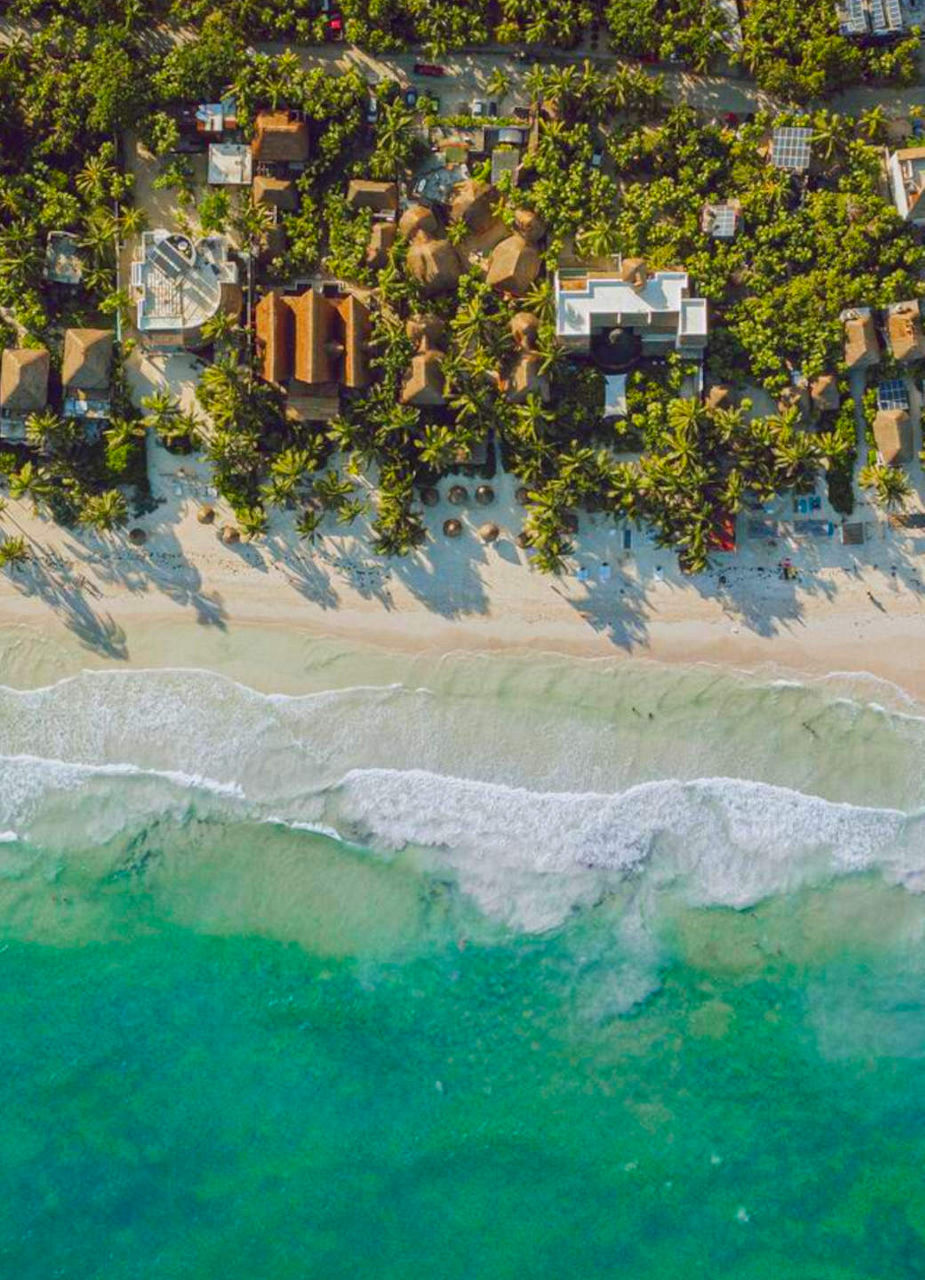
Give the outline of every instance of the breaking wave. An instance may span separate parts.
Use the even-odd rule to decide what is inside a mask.
[[[0,691],[0,832],[60,851],[102,843],[162,819],[283,824],[308,838],[336,838],[388,857],[400,852],[426,870],[449,870],[486,914],[523,930],[549,929],[619,886],[650,907],[660,893],[680,896],[687,904],[741,907],[829,879],[870,871],[914,891],[925,885],[922,770],[925,720],[844,697],[843,691],[680,668],[593,670],[576,666],[472,662],[443,666],[433,685],[365,684],[295,696],[263,694],[209,672],[177,670],[81,674],[44,689]]]
[[[427,870],[451,871],[485,914],[522,930],[539,931],[558,926],[572,913],[629,880],[650,904],[657,893],[670,891],[692,906],[748,907],[766,898],[855,873],[879,871],[888,881],[915,890],[925,885],[925,836],[920,814],[839,804],[770,785],[731,779],[668,780],[639,784],[617,794],[546,793],[413,770],[353,770],[333,785],[296,794],[289,810],[276,793],[269,804],[234,783],[173,771],[144,770],[129,764],[86,765],[21,756],[0,758],[0,825],[6,840],[15,837],[65,851],[131,834],[163,819],[275,824],[364,847],[380,857],[409,852]]]

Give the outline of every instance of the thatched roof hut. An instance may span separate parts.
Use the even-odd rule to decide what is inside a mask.
[[[478,235],[483,232],[496,220],[492,209],[498,197],[497,189],[488,183],[469,179],[455,187],[450,203],[450,217],[453,222],[464,221],[471,232]]]
[[[510,329],[515,342],[518,346],[529,350],[535,347],[538,339],[540,323],[539,319],[533,312],[519,311],[511,318]]]
[[[813,409],[818,413],[837,411],[840,405],[840,397],[837,379],[833,374],[823,374],[812,379],[809,384],[809,394]]]
[[[546,232],[546,225],[542,218],[535,211],[527,209],[517,209],[514,215],[515,231],[531,244],[537,244],[544,236]]]
[[[487,275],[487,284],[499,291],[517,296],[524,296],[539,274],[541,259],[538,250],[521,236],[516,234],[505,238],[492,252]]]
[[[446,239],[439,239],[420,234],[415,237],[408,251],[407,270],[420,284],[425,295],[432,295],[452,290],[456,287],[462,270],[460,259],[453,245]]]
[[[439,229],[437,220],[433,212],[429,207],[419,204],[412,204],[405,210],[400,219],[398,225],[399,234],[409,241],[419,234],[436,236]]]
[[[34,412],[41,412],[47,406],[50,363],[50,354],[47,349],[6,348],[0,360],[0,407],[9,417],[25,417]]]
[[[442,353],[433,349],[417,353],[413,358],[401,392],[401,403],[422,407],[439,406],[445,404],[445,383]]]
[[[872,428],[877,448],[885,465],[894,466],[911,461],[913,449],[912,426],[910,415],[906,409],[879,410],[875,417]]]

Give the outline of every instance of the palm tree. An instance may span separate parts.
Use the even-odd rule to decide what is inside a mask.
[[[509,73],[500,66],[494,67],[485,84],[485,92],[490,98],[503,99],[510,92],[511,80]]]
[[[539,63],[534,63],[526,73],[523,81],[523,85],[535,109],[542,101],[546,84],[546,71]]]
[[[609,257],[616,253],[619,246],[619,232],[613,218],[601,216],[589,225],[579,230],[576,238],[579,251],[582,255],[590,257]]]
[[[313,542],[316,538],[319,527],[323,518],[323,512],[311,507],[307,507],[296,522],[295,528],[298,535],[301,539]]]
[[[912,494],[912,487],[906,474],[902,469],[878,463],[863,467],[858,478],[863,488],[872,489],[875,501],[888,512],[903,510]]]
[[[88,157],[82,170],[78,172],[74,180],[78,192],[92,204],[100,204],[106,197],[111,183],[116,176],[116,169],[101,153]]]
[[[252,540],[266,532],[267,524],[267,515],[263,506],[257,504],[239,509],[235,513],[236,519],[241,531],[248,540]]]
[[[223,343],[240,331],[236,320],[228,311],[221,309],[203,323],[201,327],[201,335],[206,342]]]
[[[416,443],[420,453],[420,458],[423,463],[437,471],[441,471],[452,464],[456,456],[458,445],[457,433],[449,426],[429,424],[425,427],[423,436]]]
[[[18,567],[25,563],[31,556],[30,548],[25,537],[18,536],[8,537],[0,544],[0,567]]]
[[[126,522],[128,511],[125,495],[119,489],[109,489],[97,494],[90,494],[85,497],[82,508],[78,516],[79,522],[100,532],[109,532]]]
[[[116,220],[112,213],[102,207],[93,211],[86,221],[83,238],[79,242],[82,247],[90,249],[98,264],[107,264],[114,259],[118,227]]]
[[[15,500],[30,499],[34,515],[38,513],[40,504],[47,501],[52,491],[52,486],[48,473],[41,468],[34,465],[31,461],[27,461],[19,470],[11,473],[9,480],[10,495]]]
[[[139,235],[147,228],[148,218],[144,209],[138,206],[129,206],[120,208],[116,221],[119,235],[122,239],[131,235]]]
[[[327,509],[332,509],[338,506],[342,500],[353,496],[354,486],[352,482],[346,479],[342,479],[337,470],[332,469],[315,479],[314,486],[314,492]]]
[[[336,515],[337,523],[346,525],[352,523],[359,517],[366,515],[369,510],[369,501],[364,498],[355,498],[346,500],[338,506]]]

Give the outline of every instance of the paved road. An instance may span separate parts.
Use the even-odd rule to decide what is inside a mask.
[[[531,62],[517,62],[509,50],[482,50],[452,54],[440,62],[449,73],[445,78],[428,80],[412,77],[412,67],[421,55],[410,52],[376,57],[354,46],[295,47],[305,67],[332,65],[342,68],[359,67],[373,81],[387,77],[413,81],[420,86],[428,85],[440,96],[443,107],[451,112],[475,97],[485,97],[484,86],[494,67],[502,66],[512,79],[512,99],[523,98],[522,81],[532,61],[554,64],[580,63],[587,59],[604,69],[625,65],[641,65],[605,52],[566,53],[550,49],[531,51]],[[746,78],[732,74],[699,75],[672,67],[642,65],[647,74],[663,76],[667,96],[713,113],[735,112],[742,114],[762,108],[778,108],[783,105]],[[844,113],[859,114],[881,104],[888,114],[905,119],[911,106],[925,104],[925,92],[921,86],[908,89],[880,88],[860,86],[826,101],[825,105]],[[261,52],[278,53],[290,47],[286,42],[270,42],[257,45]]]
[[[484,86],[492,70],[501,64],[509,74],[513,88],[507,104],[523,98],[522,79],[532,62],[561,65],[589,60],[604,69],[625,65],[641,65],[606,52],[581,49],[571,52],[539,47],[529,50],[530,62],[517,62],[509,49],[482,49],[454,54],[442,60],[449,74],[442,79],[415,80],[422,87],[426,84],[439,95],[444,110],[452,113],[467,105],[473,97],[485,96]],[[668,97],[714,113],[741,113],[783,105],[746,78],[731,74],[697,75],[675,67],[642,66],[648,74],[662,76]],[[376,57],[355,46],[338,44],[315,46],[293,46],[284,41],[258,43],[259,51],[275,54],[294,47],[305,67],[360,68],[372,82],[391,77],[404,81],[413,80],[412,65],[423,55],[411,52]],[[857,87],[826,101],[826,105],[849,114],[859,114],[880,104],[890,116],[907,119],[910,107],[925,105],[925,91],[921,85],[908,89]],[[148,37],[149,43],[163,49],[192,36],[193,31],[160,27]],[[0,44],[18,36],[27,38],[39,22],[21,23],[0,19]]]

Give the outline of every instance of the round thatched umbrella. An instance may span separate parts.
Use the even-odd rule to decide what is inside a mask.
[[[487,522],[479,527],[479,535],[482,540],[487,543],[495,541],[500,536],[500,530],[498,525],[492,522]]]
[[[460,505],[468,500],[468,491],[463,485],[455,485],[450,488],[448,495],[448,500],[455,505]]]
[[[529,501],[529,491],[525,486],[521,486],[516,489],[515,497],[518,503],[526,506]]]
[[[197,512],[197,519],[200,523],[205,525],[212,524],[215,518],[215,509],[210,505],[206,505],[199,508]]]
[[[437,488],[432,486],[427,486],[421,489],[421,501],[425,506],[432,507],[438,504],[439,500],[439,492]]]
[[[129,535],[129,539],[134,545],[139,546],[145,544],[147,540],[147,533],[139,527],[135,527],[130,530]]]
[[[529,535],[526,530],[523,530],[517,535],[516,540],[517,546],[521,549],[527,549],[531,544],[531,540]]]
[[[458,519],[450,518],[445,521],[443,525],[443,532],[445,536],[452,538],[457,538],[462,534],[463,528],[462,524]]]
[[[234,544],[239,542],[241,536],[239,530],[235,527],[231,525],[224,525],[221,531],[221,539],[224,544]]]
[[[493,488],[489,485],[485,484],[480,486],[476,489],[475,496],[476,501],[479,505],[486,506],[492,504],[495,499],[495,494]]]

